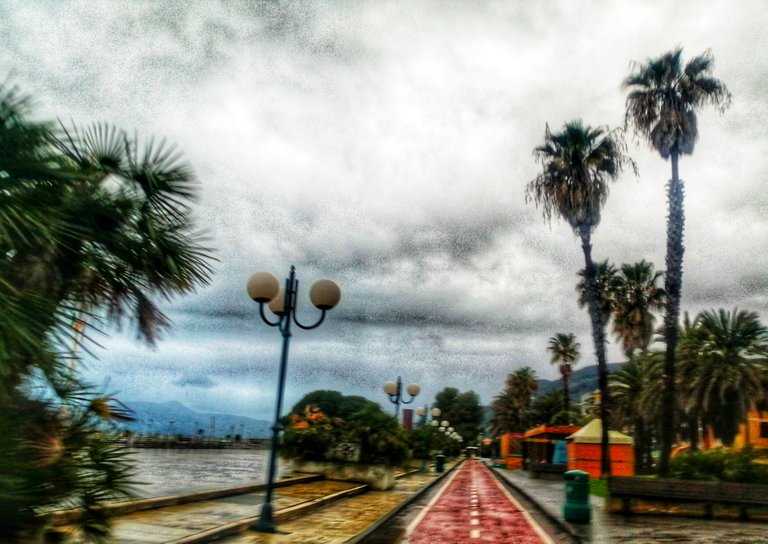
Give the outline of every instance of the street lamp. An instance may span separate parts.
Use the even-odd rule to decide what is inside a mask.
[[[251,530],[275,534],[276,530],[273,515],[272,499],[273,495],[278,443],[282,426],[280,421],[287,363],[288,350],[291,334],[291,323],[296,324],[300,329],[309,330],[318,327],[324,320],[326,312],[337,305],[341,296],[340,288],[331,280],[320,280],[314,283],[310,289],[309,296],[313,305],[322,311],[318,321],[311,325],[304,325],[298,321],[295,315],[299,282],[295,277],[295,267],[291,266],[289,276],[285,281],[285,288],[280,288],[278,281],[272,274],[261,272],[252,275],[247,281],[247,292],[249,297],[259,304],[259,312],[262,319],[267,325],[278,328],[283,337],[276,402],[275,421],[272,432],[269,467],[265,500],[258,520],[251,526]],[[269,319],[264,311],[265,303],[278,318],[275,322]]]
[[[420,392],[420,386],[414,383],[408,384],[406,387],[406,392],[412,397],[408,400],[405,400],[402,393],[402,381],[399,375],[396,382],[389,381],[384,384],[383,388],[384,392],[389,396],[389,401],[395,404],[395,417],[397,418],[399,414],[399,407],[400,403],[405,404],[410,404]]]
[[[421,417],[420,425],[424,434],[424,443],[423,447],[424,453],[419,470],[420,473],[426,473],[426,459],[429,454],[429,436],[432,431],[427,431],[427,426],[437,426],[438,424],[437,418],[442,414],[440,408],[434,407],[430,410],[428,410],[428,405],[416,409],[416,413]],[[429,418],[431,421],[427,422]]]

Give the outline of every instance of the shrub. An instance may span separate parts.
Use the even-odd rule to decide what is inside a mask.
[[[289,424],[283,436],[280,453],[283,458],[320,461],[333,460],[333,453],[341,444],[359,444],[359,462],[369,464],[384,464],[392,467],[401,464],[409,457],[408,439],[405,432],[400,426],[395,418],[385,413],[376,405],[370,405],[351,415],[347,421],[340,418],[329,418],[312,406],[307,406],[304,417],[293,415],[289,417]]]
[[[766,452],[749,448],[738,451],[734,451],[723,449],[716,449],[700,451],[685,452],[673,458],[670,463],[670,472],[672,476],[682,479],[701,480],[712,480],[747,483],[757,483],[768,484],[768,465],[757,462],[760,458],[766,458]]]

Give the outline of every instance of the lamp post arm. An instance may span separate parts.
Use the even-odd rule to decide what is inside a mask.
[[[274,322],[270,321],[264,311],[264,303],[259,302],[259,309],[260,315],[263,321],[268,325],[272,327],[275,327],[280,326],[281,322],[281,318],[280,320],[279,318],[277,322]]]
[[[315,324],[307,326],[299,322],[296,318],[295,311],[293,314],[293,322],[300,328],[304,330],[310,330],[316,328],[322,324],[325,318],[326,310],[321,310],[321,314],[318,320]]]

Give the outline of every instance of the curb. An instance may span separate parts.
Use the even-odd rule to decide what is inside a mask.
[[[576,544],[580,544],[583,542],[580,536],[574,531],[572,527],[563,520],[548,509],[539,503],[537,499],[522,488],[502,476],[495,467],[490,466],[489,468],[494,476],[507,488],[523,496],[528,501],[533,504],[544,517],[557,528],[567,534]]]
[[[101,510],[107,512],[111,515],[121,515],[136,512],[214,499],[264,490],[266,486],[265,482],[257,484],[250,484],[181,494],[106,503],[100,507]],[[55,526],[65,525],[73,522],[83,515],[84,509],[80,507],[53,511],[47,514],[50,518],[50,522]],[[303,475],[295,477],[278,480],[274,483],[274,487],[284,487],[302,483],[306,483],[323,479],[322,475]]]

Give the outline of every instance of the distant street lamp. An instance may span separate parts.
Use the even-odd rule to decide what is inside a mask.
[[[247,282],[247,292],[250,298],[259,304],[259,310],[262,320],[268,325],[279,329],[283,337],[276,402],[275,422],[272,428],[272,434],[266,496],[259,518],[250,528],[255,531],[270,533],[275,533],[276,529],[274,521],[272,501],[276,468],[276,460],[279,436],[282,429],[281,416],[289,343],[291,334],[291,323],[296,324],[300,329],[309,330],[318,327],[324,320],[326,312],[337,305],[341,296],[340,288],[331,280],[320,280],[314,283],[310,289],[309,295],[311,303],[322,312],[316,323],[307,326],[298,321],[295,315],[299,282],[295,277],[295,267],[291,266],[289,276],[285,281],[285,288],[280,288],[278,280],[269,273],[261,272],[252,275]],[[278,318],[276,322],[265,316],[264,307],[265,303]]]
[[[441,415],[441,410],[435,406],[430,410],[428,410],[428,404],[423,407],[416,408],[416,413],[421,417],[420,425],[423,430],[429,425],[432,426],[437,426],[438,424],[437,418]],[[428,432],[425,429],[424,433],[424,446],[423,444],[424,453],[419,470],[420,473],[426,473],[426,459],[429,454],[429,437],[431,431]],[[428,422],[429,418],[431,421]]]
[[[389,396],[389,401],[395,404],[395,417],[398,418],[400,404],[410,404],[420,392],[420,386],[414,383],[408,384],[406,387],[406,391],[411,398],[407,400],[404,399],[402,389],[403,384],[400,376],[399,375],[396,382],[389,381],[384,384],[383,388],[384,392]]]

